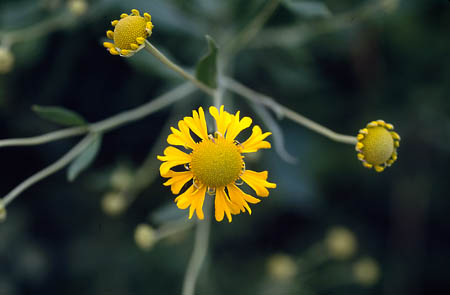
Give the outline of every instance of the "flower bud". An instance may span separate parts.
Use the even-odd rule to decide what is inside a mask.
[[[140,224],[136,227],[134,237],[136,243],[140,248],[144,250],[148,250],[151,249],[156,242],[157,241],[156,234],[155,230],[152,227],[147,224]]]
[[[364,286],[371,286],[377,283],[379,279],[380,275],[380,269],[377,261],[370,257],[366,257],[359,260],[353,264],[353,275],[356,281],[360,284]]]
[[[338,226],[339,227],[334,227],[330,229],[326,235],[325,240],[325,245],[331,257],[335,259],[342,260],[348,259],[354,255],[357,249],[357,240],[355,236],[351,231],[344,227]]]
[[[13,67],[15,58],[9,48],[4,47],[0,47],[0,74],[5,74],[11,71]]]
[[[107,215],[114,216],[120,215],[124,210],[126,207],[126,201],[121,193],[110,192],[106,194],[105,194],[101,202],[101,205],[103,210]]]
[[[391,166],[397,159],[397,149],[400,145],[400,136],[395,132],[392,124],[386,123],[382,120],[376,120],[378,121],[373,121],[367,124],[366,128],[360,129],[357,138],[357,143],[354,149],[358,152],[357,157],[362,163],[365,168],[374,168],[375,171],[382,172],[387,167]]]
[[[70,0],[68,3],[68,7],[70,12],[75,15],[78,16],[82,15],[87,11],[88,7],[88,3],[84,0]]]

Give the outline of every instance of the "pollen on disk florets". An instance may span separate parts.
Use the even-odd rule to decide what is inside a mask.
[[[194,176],[194,180],[196,180],[200,183],[204,184],[213,189],[225,186],[236,181],[242,173],[244,167],[244,163],[238,147],[235,143],[225,140],[223,137],[219,136],[218,137],[203,141],[197,144],[196,148],[192,153],[192,160],[190,164],[190,168]]]
[[[149,37],[152,33],[153,25],[151,21],[151,15],[145,12],[142,17],[137,9],[132,9],[130,15],[124,13],[120,15],[120,20],[115,20],[111,22],[112,26],[114,27],[114,31],[110,30],[106,32],[107,37],[115,42],[114,43],[108,42],[104,42],[103,44],[112,55],[119,55],[129,57],[144,47],[145,39]]]
[[[386,123],[382,120],[376,120],[378,121],[373,121],[367,124],[366,128],[360,129],[357,138],[357,143],[354,149],[358,152],[357,156],[365,168],[373,168],[378,172],[382,172],[387,167],[391,166],[397,159],[397,149],[400,145],[400,136],[395,132],[392,124]]]

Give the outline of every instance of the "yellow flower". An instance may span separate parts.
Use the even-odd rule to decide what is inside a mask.
[[[359,134],[357,136],[357,143],[354,149],[358,152],[357,156],[365,168],[373,168],[378,172],[382,172],[387,167],[391,166],[397,159],[397,149],[400,145],[400,136],[393,130],[394,128],[392,124],[386,123],[382,120],[376,120],[378,121],[373,121],[367,124],[366,128],[359,130]]]
[[[203,220],[204,214],[202,209],[206,191],[210,195],[215,195],[215,217],[217,221],[222,221],[225,214],[230,222],[232,221],[231,215],[247,211],[251,215],[251,210],[248,203],[257,204],[260,200],[244,192],[237,186],[244,182],[248,184],[259,197],[266,197],[270,194],[267,188],[276,188],[276,184],[267,181],[268,171],[258,172],[246,169],[242,154],[255,152],[260,149],[266,149],[271,147],[270,143],[263,140],[271,134],[270,132],[262,133],[261,127],[254,125],[251,136],[241,144],[235,139],[238,134],[252,124],[252,119],[248,117],[240,118],[240,111],[234,115],[225,111],[222,105],[219,110],[210,106],[209,111],[216,122],[217,130],[214,135],[208,134],[204,111],[201,107],[197,111],[193,111],[193,117],[186,117],[178,123],[178,129],[171,127],[172,134],[167,137],[167,142],[172,145],[184,147],[189,153],[184,152],[172,146],[167,147],[164,151],[164,156],[157,156],[163,162],[160,167],[160,175],[169,179],[163,184],[171,187],[172,194],[178,195],[186,183],[192,180],[192,184],[181,194],[175,200],[179,209],[185,209],[190,207],[189,218],[196,212],[198,218]],[[185,167],[185,171],[175,171],[171,169],[181,165]],[[191,135],[191,130],[200,140],[196,142]]]
[[[115,42],[114,43],[108,42],[104,42],[103,44],[112,55],[119,55],[129,57],[144,47],[145,39],[149,37],[152,33],[153,26],[150,14],[145,13],[142,17],[137,9],[132,9],[130,15],[124,13],[119,17],[122,19],[112,21],[111,23],[115,31],[109,30],[106,33],[107,37]]]

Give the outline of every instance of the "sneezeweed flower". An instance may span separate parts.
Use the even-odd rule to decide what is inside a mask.
[[[395,132],[392,124],[386,123],[382,120],[376,120],[378,121],[373,121],[367,124],[366,128],[359,130],[359,134],[357,136],[357,143],[354,149],[358,152],[357,156],[365,168],[373,168],[378,172],[382,172],[387,167],[391,166],[397,159],[397,149],[400,145],[400,136]]]
[[[178,123],[178,129],[171,127],[172,134],[167,137],[167,142],[172,145],[183,147],[191,153],[186,153],[172,146],[167,147],[164,151],[164,156],[157,156],[163,162],[160,167],[161,176],[170,179],[163,184],[171,187],[172,194],[178,195],[186,183],[192,180],[192,184],[181,194],[175,200],[179,209],[185,209],[190,207],[189,218],[193,216],[194,210],[199,219],[204,219],[204,214],[202,209],[206,191],[210,195],[215,197],[215,219],[221,222],[226,214],[229,222],[233,221],[231,215],[247,211],[251,215],[251,210],[248,203],[255,204],[261,200],[243,192],[238,186],[244,182],[248,184],[259,197],[266,197],[270,194],[267,188],[275,188],[276,184],[267,181],[268,171],[258,172],[246,169],[242,154],[255,152],[261,149],[266,149],[271,147],[270,143],[264,140],[271,132],[262,133],[261,127],[254,125],[251,136],[243,143],[239,143],[236,139],[237,135],[252,124],[252,119],[248,117],[240,118],[240,111],[233,115],[225,111],[222,105],[219,110],[214,107],[209,107],[209,112],[216,122],[217,130],[214,134],[208,134],[204,111],[201,107],[197,111],[193,111],[193,117],[186,117]],[[178,166],[184,166],[184,171],[176,171],[171,169]],[[201,139],[197,143],[191,135],[191,131]]]
[[[114,43],[108,42],[104,42],[103,44],[112,55],[118,55],[127,57],[131,56],[144,47],[145,39],[149,37],[152,33],[153,26],[150,14],[144,13],[142,17],[137,9],[132,9],[130,15],[124,13],[120,15],[120,20],[113,20],[111,23],[115,31],[109,30],[106,33],[107,37],[115,42]]]

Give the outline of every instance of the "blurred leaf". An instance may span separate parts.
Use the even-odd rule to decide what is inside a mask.
[[[70,182],[74,181],[77,176],[87,168],[93,161],[96,157],[98,153],[101,146],[102,139],[102,135],[98,134],[97,133],[96,137],[90,145],[72,162],[67,171],[67,177]]]
[[[80,115],[70,110],[61,107],[51,106],[45,106],[33,105],[32,110],[40,117],[51,122],[59,124],[65,126],[75,126],[84,125],[88,122]]]
[[[198,80],[209,86],[213,88],[217,88],[217,56],[218,48],[214,40],[210,36],[206,35],[206,37],[208,44],[208,52],[201,58],[197,64],[196,69],[196,76]]]
[[[327,6],[323,3],[318,1],[305,1],[287,0],[283,1],[284,6],[294,13],[304,17],[327,17],[331,16],[331,13]]]

